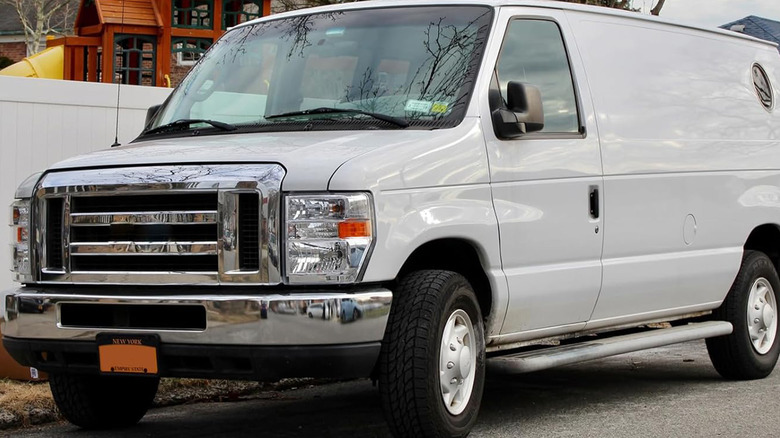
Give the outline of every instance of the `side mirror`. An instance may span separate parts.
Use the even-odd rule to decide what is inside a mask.
[[[148,127],[151,122],[157,114],[160,109],[162,106],[162,104],[158,104],[148,108],[147,110],[144,127]]]
[[[502,102],[500,105],[492,104],[492,115],[494,127],[498,137],[509,139],[516,138],[528,133],[542,130],[544,126],[544,117],[543,106],[539,89],[533,86],[514,81],[510,81],[507,86],[507,103],[505,108]]]

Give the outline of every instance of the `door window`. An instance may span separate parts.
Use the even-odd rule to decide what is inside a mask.
[[[523,20],[512,20],[507,30],[497,68],[498,78],[502,94],[505,99],[508,82],[515,81],[534,86],[540,89],[543,104],[545,123],[542,133],[576,133],[580,131],[580,126],[572,77],[565,46],[559,28],[554,22],[539,20]]]

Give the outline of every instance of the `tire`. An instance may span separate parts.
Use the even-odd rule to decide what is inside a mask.
[[[713,314],[713,319],[731,322],[734,328],[731,335],[706,339],[707,349],[712,362],[719,374],[727,379],[744,380],[764,378],[772,372],[780,354],[780,344],[777,340],[778,327],[776,314],[780,284],[776,270],[772,262],[764,253],[756,251],[745,251],[741,267],[725,301]]]
[[[437,270],[415,271],[401,280],[395,293],[379,359],[379,387],[385,416],[394,437],[466,437],[476,421],[484,386],[485,356],[484,328],[481,312],[474,292],[466,279],[457,273]],[[440,379],[440,371],[445,374]]]
[[[51,391],[56,404],[63,416],[71,423],[85,429],[110,429],[126,427],[134,425],[145,415],[153,400],[158,388],[159,378],[143,377],[75,375],[52,373],[49,377]]]

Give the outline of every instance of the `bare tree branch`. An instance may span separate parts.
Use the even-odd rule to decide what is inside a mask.
[[[278,0],[279,6],[279,12],[332,4],[343,3],[362,0]],[[625,10],[638,11],[639,9],[633,7],[633,0],[557,0],[565,2],[583,4],[600,6]],[[651,10],[651,15],[659,15],[661,10],[664,6],[665,0],[655,0],[656,4]]]
[[[574,3],[601,6],[618,9],[634,11],[638,11],[639,9],[633,7],[633,0],[556,0],[559,1]],[[665,0],[653,0],[656,4],[651,10],[651,15],[659,15],[661,10],[664,6]]]
[[[300,9],[318,6],[330,5],[331,4],[346,3],[358,1],[363,1],[361,0],[278,0],[279,5],[278,12],[295,10]]]
[[[0,0],[0,4],[4,4],[12,6],[16,12],[23,29],[28,54],[36,53],[42,49],[42,43],[47,35],[54,34],[60,34],[72,23],[80,0]]]
[[[661,13],[660,12],[664,5],[665,1],[666,0],[658,0],[658,2],[655,7],[654,6],[651,10],[651,14],[657,16]]]

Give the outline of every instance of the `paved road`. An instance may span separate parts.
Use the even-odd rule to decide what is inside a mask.
[[[747,382],[725,382],[716,373],[708,360],[703,342],[693,342],[520,376],[489,375],[479,421],[471,437],[715,437],[780,437],[780,370],[763,380]],[[232,403],[191,405],[152,410],[137,427],[118,433],[84,433],[66,423],[14,432],[14,437],[176,437],[180,436],[195,437],[229,436],[234,437],[390,437],[381,414],[378,394],[368,381],[355,381],[261,396],[256,400]]]

